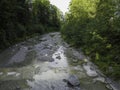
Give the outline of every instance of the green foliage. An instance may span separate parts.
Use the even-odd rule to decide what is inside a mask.
[[[6,48],[7,47],[21,40],[23,40],[28,37],[36,33],[42,34],[47,32],[52,31],[54,31],[50,29],[58,30],[60,29],[61,15],[60,10],[56,7],[55,6],[50,4],[49,0],[1,0],[0,3],[0,38],[1,42],[0,45],[0,49]]]
[[[82,49],[85,53],[85,54],[89,55],[94,62],[103,70],[105,74],[110,74],[111,77],[119,77],[120,76],[120,72],[118,71],[117,71],[120,66],[120,13],[119,4],[120,4],[119,0],[113,1],[115,0],[72,0],[69,7],[70,7],[70,9],[65,18],[65,22],[62,27],[61,34],[62,32],[63,37],[67,42],[76,47],[82,47]],[[109,67],[112,67],[113,71],[109,71]]]

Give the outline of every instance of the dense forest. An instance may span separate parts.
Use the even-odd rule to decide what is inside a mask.
[[[91,60],[98,65],[103,72],[111,77],[120,78],[120,0],[72,0],[69,6],[69,11],[70,12],[66,13],[65,19],[66,17],[65,22],[62,28],[62,32],[61,30],[64,39],[73,46],[78,47],[76,48],[80,47],[85,54],[89,56],[90,56]]]
[[[61,29],[60,28],[60,21],[62,18],[62,12],[55,6],[50,4],[49,0],[0,0],[0,42],[0,49],[3,49],[9,46],[14,44],[19,41],[24,40],[24,39],[29,37],[37,33],[41,34],[52,31]]]

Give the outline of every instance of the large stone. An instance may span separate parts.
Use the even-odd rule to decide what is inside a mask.
[[[91,77],[95,77],[98,76],[98,75],[95,69],[89,64],[84,64],[83,67],[85,70],[87,75]]]
[[[70,75],[67,81],[68,83],[69,84],[73,86],[79,86],[80,84],[80,82],[77,76],[75,75]]]

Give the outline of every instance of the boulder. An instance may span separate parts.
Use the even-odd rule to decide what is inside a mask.
[[[75,86],[79,86],[80,84],[80,82],[77,76],[75,75],[70,75],[68,79],[65,81],[67,81],[69,85]]]

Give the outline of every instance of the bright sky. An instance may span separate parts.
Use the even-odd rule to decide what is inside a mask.
[[[71,0],[49,0],[51,4],[52,4],[56,6],[65,14],[65,12],[67,12],[68,11],[69,3]]]

